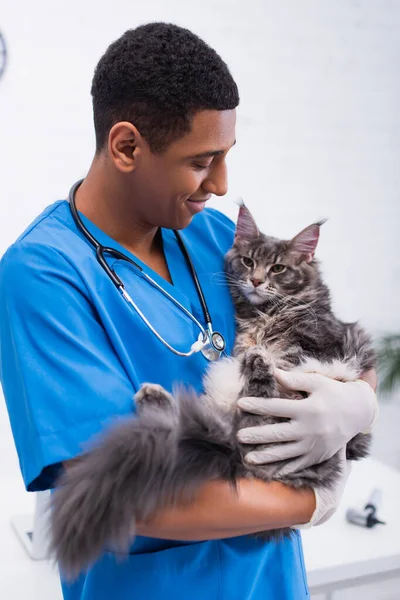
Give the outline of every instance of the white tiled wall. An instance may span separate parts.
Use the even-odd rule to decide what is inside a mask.
[[[94,148],[89,90],[94,65],[108,44],[126,29],[151,20],[165,20],[187,26],[207,40],[224,56],[239,84],[242,102],[239,110],[238,143],[230,157],[231,188],[226,198],[214,204],[232,216],[236,215],[232,200],[242,194],[265,231],[278,236],[290,236],[312,221],[326,216],[330,219],[323,229],[319,253],[339,314],[346,319],[360,318],[374,332],[400,329],[398,299],[400,292],[399,234],[400,218],[400,82],[398,74],[400,51],[400,4],[399,0],[246,0],[205,0],[196,3],[179,0],[138,2],[93,0],[60,2],[22,0],[1,5],[0,26],[8,41],[10,61],[6,76],[0,83],[0,255],[44,205],[65,196],[71,183],[86,173]],[[43,565],[29,563],[8,529],[9,513],[26,505],[3,404],[0,409],[0,527],[0,598],[28,600],[28,594],[48,600],[57,600]],[[400,407],[394,403],[383,408],[382,419],[376,435],[375,454],[399,468],[400,464]],[[400,582],[389,581],[374,588],[337,593],[333,600],[400,600]]]

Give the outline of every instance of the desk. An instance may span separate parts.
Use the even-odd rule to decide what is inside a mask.
[[[400,577],[400,472],[369,458],[354,464],[340,507],[335,515],[324,525],[302,532],[303,545],[309,585],[311,594],[325,593],[328,600],[334,591],[394,577]],[[363,507],[374,486],[382,489],[382,505],[377,515],[388,525],[378,525],[372,529],[367,529],[350,524],[344,519],[348,506]]]

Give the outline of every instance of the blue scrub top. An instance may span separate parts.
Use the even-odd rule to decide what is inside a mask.
[[[66,201],[59,201],[47,208],[6,252],[0,265],[0,375],[23,477],[27,490],[34,491],[51,487],[63,461],[77,457],[87,446],[88,441],[118,418],[134,412],[133,396],[143,382],[157,382],[170,391],[174,382],[183,381],[200,391],[202,378],[208,363],[200,353],[188,358],[179,357],[164,347],[125,301],[96,261],[94,250],[76,228]],[[62,582],[65,600],[129,600],[171,598],[177,600],[301,600],[308,597],[300,536],[296,531],[292,539],[265,543],[250,536],[192,543],[138,537],[127,557],[107,553],[71,586]],[[223,278],[223,257],[233,241],[234,224],[221,213],[209,208],[195,217],[189,227],[181,233],[196,270],[212,316],[214,328],[224,333],[229,354],[234,344],[234,312],[229,292]],[[198,328],[170,301],[145,281],[128,262],[109,259],[126,288],[152,324],[175,348],[187,351],[198,335]],[[168,283],[139,260],[131,255],[156,281],[203,323],[203,314],[189,270],[172,231],[162,230],[164,249],[173,284]],[[129,256],[129,252],[83,217],[88,228],[103,245],[116,248]]]

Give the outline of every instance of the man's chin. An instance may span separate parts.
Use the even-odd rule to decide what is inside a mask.
[[[187,211],[182,211],[173,215],[166,221],[160,226],[168,229],[175,230],[179,231],[184,229],[189,226],[192,221],[194,216]]]
[[[188,216],[186,214],[185,216],[175,223],[173,227],[170,229],[179,230],[177,231],[182,230],[189,226],[192,221],[194,217],[193,215]]]

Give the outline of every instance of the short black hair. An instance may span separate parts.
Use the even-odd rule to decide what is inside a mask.
[[[127,31],[118,39],[110,45],[96,67],[91,89],[96,140],[96,153],[100,152],[106,144],[110,130],[116,122],[127,121],[135,125],[147,142],[152,152],[161,153],[174,141],[189,132],[193,115],[200,110],[227,110],[236,108],[239,103],[238,88],[226,64],[216,52],[196,35],[187,29],[168,23],[154,22]]]

